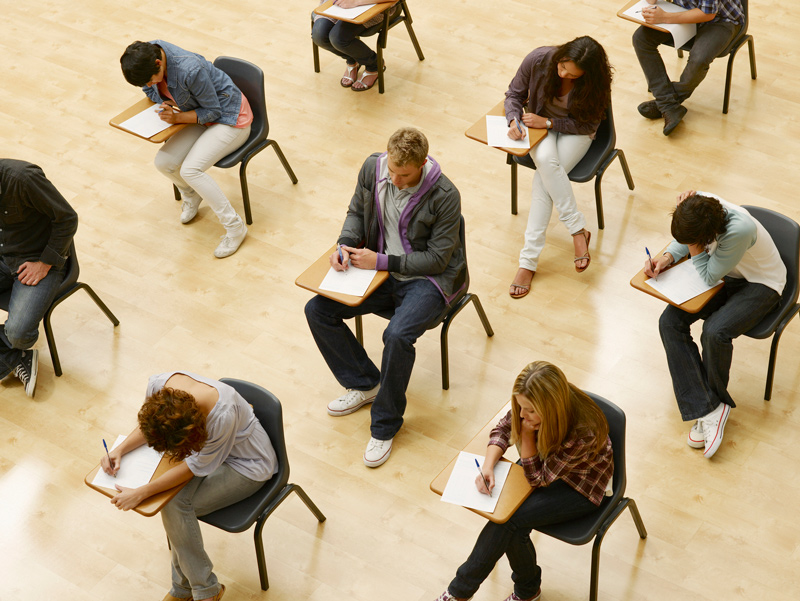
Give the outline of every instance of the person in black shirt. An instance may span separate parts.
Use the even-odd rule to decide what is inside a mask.
[[[0,379],[13,372],[24,384],[26,393],[30,398],[34,395],[38,368],[38,351],[31,348],[38,338],[38,326],[63,281],[65,265],[78,221],[77,215],[70,205],[45,176],[41,168],[28,162],[10,159],[0,159],[0,292],[10,291],[8,317],[0,332]]]

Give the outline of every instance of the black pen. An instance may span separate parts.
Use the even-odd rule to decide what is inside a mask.
[[[477,467],[483,481],[490,497],[492,497],[492,493],[489,487],[488,481],[487,481],[482,472],[481,467],[476,457],[475,461],[476,467]]]
[[[113,464],[110,458],[109,452],[106,443],[104,439],[102,439],[103,445],[107,454],[107,459],[108,457],[110,467],[113,468]],[[116,479],[116,474],[112,474]]]

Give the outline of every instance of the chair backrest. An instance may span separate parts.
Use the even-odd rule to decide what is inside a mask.
[[[606,417],[609,427],[609,437],[611,441],[614,461],[613,492],[610,503],[614,507],[624,494],[626,487],[625,435],[626,431],[626,417],[624,412],[617,406],[606,399],[588,391],[584,391],[600,408]]]
[[[742,205],[767,231],[775,244],[787,270],[787,281],[778,307],[765,317],[762,323],[774,320],[777,315],[782,315],[786,310],[797,302],[799,290],[798,280],[800,269],[800,225],[789,217],[766,208],[746,205]]]
[[[220,56],[214,62],[214,66],[218,68],[230,76],[233,82],[247,98],[253,112],[253,121],[249,138],[242,147],[243,148],[267,139],[269,130],[265,93],[264,73],[260,67],[248,61],[234,57]]]
[[[570,180],[581,183],[587,182],[594,177],[609,155],[615,150],[616,136],[611,103],[609,103],[605,117],[600,123],[595,138],[584,156],[569,173]]]

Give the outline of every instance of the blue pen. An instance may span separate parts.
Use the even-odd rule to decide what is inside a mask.
[[[486,479],[483,475],[480,465],[476,457],[475,462],[476,466],[482,478],[490,497],[492,497],[492,493],[489,487],[488,481]]]
[[[521,133],[522,135],[523,131],[520,124],[520,120],[515,119],[515,122],[517,126],[520,133]]]
[[[111,461],[107,445],[104,439],[102,439],[103,445],[107,454],[107,456],[109,461],[109,465],[112,466],[113,466],[112,462]],[[116,477],[116,474],[113,474],[114,477]]]
[[[655,268],[653,263],[652,258],[647,247],[645,249],[650,263],[651,269],[655,274]],[[653,278],[657,281],[657,275]]]
[[[346,271],[346,269],[341,248],[341,245],[337,243],[337,250],[339,257],[340,263],[343,267]]]

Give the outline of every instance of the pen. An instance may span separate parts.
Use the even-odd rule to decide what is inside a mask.
[[[648,257],[649,263],[650,261],[651,271],[655,272],[655,268],[653,263],[652,258],[647,247],[645,249]],[[657,281],[657,274],[654,279]]]
[[[102,438],[103,445],[107,454],[110,466],[112,466],[113,467],[105,440],[103,439]],[[116,474],[113,474],[114,477],[116,477]]]
[[[337,245],[337,251],[339,255],[340,264],[346,269],[344,263],[343,255],[342,253],[341,246],[338,242]]]
[[[178,106],[170,105],[166,105],[162,103],[162,107],[161,108],[158,112],[160,113],[164,111],[166,107],[168,107],[172,109],[172,111],[177,112],[181,112],[181,111]]]
[[[489,496],[492,497],[492,493],[489,487],[488,482],[484,476],[481,470],[481,469],[480,465],[476,457],[475,462],[476,466],[479,472],[488,492]]]
[[[521,133],[522,135],[523,131],[520,124],[520,120],[515,119],[515,122],[517,126],[520,133]]]

